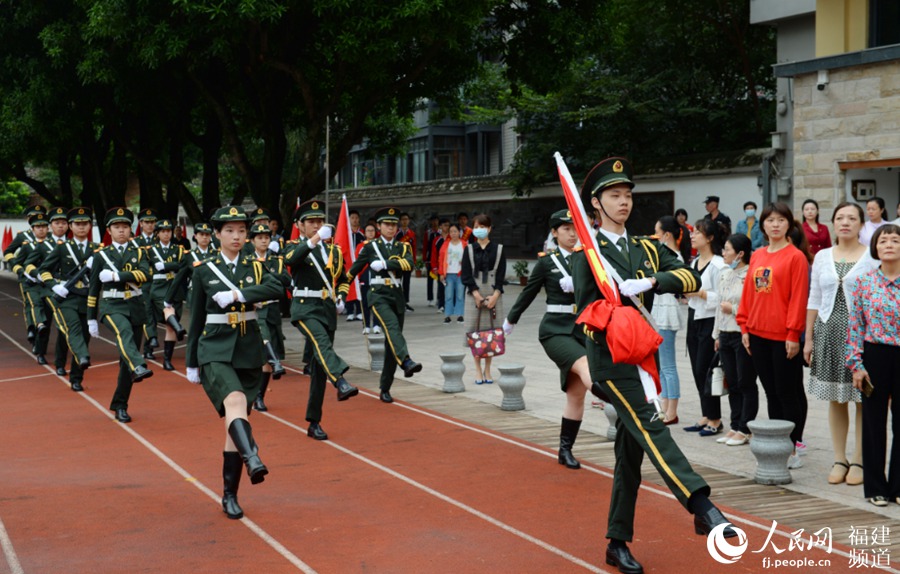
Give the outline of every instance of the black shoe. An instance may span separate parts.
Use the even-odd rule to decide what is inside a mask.
[[[49,328],[48,327],[45,323],[38,324],[35,331],[37,336],[39,336],[45,331]]]
[[[695,514],[694,519],[695,533],[701,535],[708,535],[717,526],[721,524],[731,524],[718,508],[714,507],[702,515]],[[726,538],[737,537],[737,532],[729,526],[723,529],[723,536]]]
[[[322,428],[318,422],[310,422],[308,428],[307,435],[313,439],[323,441],[328,439],[328,436]]]
[[[418,363],[408,357],[402,362],[401,367],[404,372],[404,376],[408,378],[412,377],[416,373],[420,372],[422,369],[422,365]]]
[[[44,355],[37,355],[37,363],[40,365],[47,365],[48,363]]]
[[[115,418],[118,422],[125,423],[130,423],[132,419],[124,408],[119,408],[121,409],[116,409]]]
[[[56,374],[59,376],[66,376],[67,372],[65,368],[63,367],[57,367],[56,370]]]
[[[616,566],[621,573],[626,574],[643,574],[643,567],[633,556],[627,546],[616,548],[608,546],[606,552],[606,564]]]
[[[407,311],[413,312],[416,310],[408,304],[407,303],[405,307]]]
[[[148,350],[144,352],[143,357],[144,358],[148,360],[154,360],[155,358],[152,350]]]
[[[84,390],[81,381],[74,381],[72,382],[71,383],[71,390],[75,392],[81,392]]]
[[[78,363],[81,370],[84,371],[88,369],[91,365],[91,362],[89,357],[84,357]]]
[[[27,329],[27,339],[30,344],[34,344],[36,336],[35,330],[34,326],[28,326]]]
[[[444,324],[449,324],[451,323],[451,319],[448,315],[443,321]]]
[[[148,341],[147,346],[153,349],[159,347],[159,343],[157,337],[151,337]]]
[[[344,401],[358,394],[360,389],[351,385],[342,377],[340,377],[335,384],[337,391],[337,397],[338,401]]]
[[[140,382],[145,379],[152,377],[153,373],[150,369],[143,365],[138,365],[132,373],[132,381],[135,383]]]
[[[387,403],[392,403],[393,399],[389,391],[383,390],[380,393],[379,397],[382,402]]]

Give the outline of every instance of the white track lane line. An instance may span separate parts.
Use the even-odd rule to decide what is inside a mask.
[[[24,574],[24,571],[19,561],[11,540],[1,519],[0,520],[0,545],[2,548],[8,565],[12,574]]]
[[[128,426],[120,423],[119,428],[126,432],[191,484],[211,499],[217,504],[221,504],[221,497],[190,474],[161,451],[148,440]],[[240,522],[299,570],[308,574],[315,574],[316,571],[291,552],[282,544],[253,521],[245,517],[240,519]],[[77,393],[101,412],[106,418],[114,420],[113,415],[101,404],[85,392]],[[27,354],[30,354],[28,350],[16,341],[4,331],[0,329],[0,334]],[[43,365],[47,370],[51,369],[49,365]],[[56,376],[55,372],[51,370],[51,375]],[[65,380],[57,376],[61,380],[65,383]],[[6,548],[4,543],[4,552]]]

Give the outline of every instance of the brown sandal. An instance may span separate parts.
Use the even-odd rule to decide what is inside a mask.
[[[846,462],[835,462],[828,477],[828,484],[839,484],[844,482],[850,469],[850,465]]]

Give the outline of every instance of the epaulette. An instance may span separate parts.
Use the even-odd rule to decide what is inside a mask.
[[[538,255],[539,259],[540,258],[544,257],[548,255],[548,253],[544,252],[539,252]]]
[[[23,246],[25,245],[29,245],[30,242],[28,240],[24,240],[19,244]]]
[[[576,252],[583,251],[583,246],[579,245],[580,246],[576,246],[573,250],[573,252]]]

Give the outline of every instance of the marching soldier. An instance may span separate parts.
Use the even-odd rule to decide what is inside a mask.
[[[622,344],[607,340],[606,331],[592,330],[585,326],[585,347],[595,394],[613,404],[619,414],[615,444],[616,461],[608,521],[606,561],[624,573],[638,573],[644,571],[625,544],[632,540],[635,504],[641,480],[641,462],[646,453],[678,501],[694,515],[694,528],[697,533],[707,535],[714,527],[729,522],[709,499],[710,487],[694,470],[671,436],[668,427],[656,416],[655,408],[647,401],[637,365],[613,362],[609,344]],[[582,187],[582,197],[602,214],[602,223],[597,238],[600,252],[623,280],[619,287],[623,301],[630,305],[629,297],[639,297],[646,308],[652,308],[654,292],[679,294],[696,291],[700,285],[699,275],[679,261],[669,249],[660,249],[656,240],[628,236],[624,225],[632,211],[632,167],[626,158],[611,157],[598,163],[589,173]],[[603,298],[582,250],[573,256],[572,268],[577,309],[583,312],[591,303]],[[737,536],[729,525],[723,532],[725,537]]]
[[[194,268],[205,261],[216,257],[219,250],[212,245],[212,227],[207,223],[203,222],[194,226],[194,240],[197,245],[182,257],[180,268],[171,282],[165,295],[164,306],[165,322],[175,330],[178,340],[182,340],[185,331],[175,313],[175,306],[190,298],[184,296],[190,282]]]
[[[184,336],[184,331],[171,325],[164,311],[167,294],[176,274],[179,269],[184,258],[184,247],[172,242],[173,224],[170,219],[160,219],[156,225],[157,241],[151,244],[146,250],[148,260],[152,273],[152,280],[149,291],[149,298],[153,315],[152,320],[154,324],[161,323],[165,324],[165,331],[163,369],[169,371],[175,370],[171,362],[177,340],[182,340]],[[182,306],[182,301],[174,300],[173,305],[174,316],[176,325],[181,316]]]
[[[146,321],[144,296],[141,286],[150,279],[151,274],[145,250],[128,240],[135,215],[130,210],[119,207],[110,209],[106,215],[106,224],[111,240],[111,244],[98,250],[94,257],[88,304],[88,324],[92,336],[99,336],[99,323],[106,325],[113,333],[120,356],[117,386],[110,404],[110,410],[114,411],[116,420],[122,423],[129,423],[132,419],[127,410],[133,384],[153,376],[139,350]]]
[[[261,412],[267,411],[264,398],[270,379],[278,380],[284,375],[285,371],[280,361],[284,358],[285,347],[282,326],[281,302],[279,298],[256,304],[261,334],[268,359],[267,364],[263,366],[263,378],[259,393],[253,404],[254,409]],[[268,226],[261,224],[254,224],[250,231],[250,239],[255,248],[254,256],[281,282],[283,290],[289,288],[291,284],[291,278],[287,270],[282,257],[269,250],[271,231]]]
[[[90,241],[93,214],[91,209],[86,207],[76,207],[69,210],[67,215],[73,238],[61,244],[56,245],[54,249],[44,260],[40,267],[40,275],[45,285],[50,286],[53,296],[46,299],[53,311],[59,329],[65,336],[67,344],[73,355],[69,376],[72,391],[83,391],[82,384],[85,370],[90,367],[89,345],[91,336],[87,322],[87,303],[89,291],[89,277],[93,262],[92,255],[103,245]]]
[[[375,216],[381,235],[364,246],[356,260],[347,273],[347,281],[341,286],[344,296],[349,290],[349,284],[368,264],[370,271],[369,305],[385,336],[385,361],[380,380],[380,400],[387,403],[394,402],[390,392],[397,366],[401,368],[407,378],[422,370],[422,365],[410,359],[402,331],[406,308],[406,303],[398,274],[412,269],[413,262],[409,244],[395,240],[398,227],[399,213],[395,207],[385,207],[376,212]]]
[[[550,226],[559,249],[540,254],[537,263],[529,276],[527,284],[517,299],[504,323],[503,330],[509,335],[524,312],[543,288],[546,293],[546,311],[539,327],[538,338],[546,353],[559,367],[561,388],[566,394],[566,404],[562,418],[558,462],[571,469],[580,469],[580,464],[571,452],[583,419],[585,394],[592,386],[585,350],[584,334],[581,327],[575,323],[576,311],[570,257],[574,251],[578,239],[572,220],[572,214],[567,210],[560,210],[551,215]]]
[[[35,237],[29,225],[29,230],[18,232],[12,241],[3,252],[4,262],[10,270],[12,267],[12,261],[17,251],[24,241],[35,242]],[[31,313],[25,308],[23,314],[26,325],[27,340],[33,345],[35,341],[36,329]],[[34,213],[43,213],[46,217],[47,213],[46,208],[40,205],[36,205],[26,209],[24,216],[27,221]],[[26,299],[24,291],[20,282],[20,295],[21,293],[24,308],[26,303]]]
[[[227,431],[223,459],[224,494],[222,501],[223,510],[229,518],[238,519],[244,515],[236,497],[241,477],[242,460],[253,485],[262,482],[269,471],[260,459],[249,421],[250,406],[259,392],[265,360],[257,313],[253,307],[254,303],[271,300],[280,296],[282,288],[278,280],[267,271],[261,262],[241,255],[246,240],[249,223],[247,215],[241,207],[231,206],[217,210],[212,221],[220,241],[220,252],[218,256],[194,268],[191,298],[191,315],[186,360],[188,381],[195,384],[201,384],[220,417],[224,417]]]
[[[251,222],[251,226],[264,225],[268,227],[272,219],[270,212],[262,207],[258,207],[249,214]],[[269,250],[277,254],[282,253],[285,246],[285,240],[279,236],[277,239],[270,241]],[[242,254],[250,256],[254,255],[255,249],[249,236],[246,244],[242,250]]]
[[[147,250],[156,242],[155,234],[158,217],[156,210],[149,208],[140,209],[138,218],[140,233],[129,241],[133,246]],[[143,349],[144,353],[144,358],[150,360],[154,359],[153,350],[159,346],[158,341],[156,323],[154,316],[153,304],[148,292],[142,300],[145,307],[146,324],[143,328],[145,340]]]
[[[339,246],[325,243],[331,236],[331,227],[324,225],[325,217],[324,204],[316,200],[311,200],[299,205],[295,217],[307,238],[290,244],[285,252],[284,263],[291,268],[294,286],[291,308],[291,321],[307,339],[307,345],[312,345],[312,358],[310,364],[310,390],[307,408],[308,436],[317,440],[327,440],[327,435],[320,425],[326,380],[331,382],[337,389],[337,401],[343,401],[358,394],[358,388],[349,384],[343,376],[350,366],[334,352],[333,343],[337,326],[337,316],[344,308],[344,297],[347,291],[343,269],[343,255]]]
[[[52,250],[55,244],[47,240],[49,227],[47,213],[34,213],[27,219],[31,229],[31,240],[26,239],[21,242],[10,262],[12,271],[16,273],[23,297],[24,311],[33,328],[29,333],[32,351],[36,355],[38,364],[43,365],[48,364],[45,357],[50,333],[50,311],[43,299],[45,289],[38,275],[34,273],[34,267],[28,264],[29,260],[34,258],[36,254],[44,254]]]

